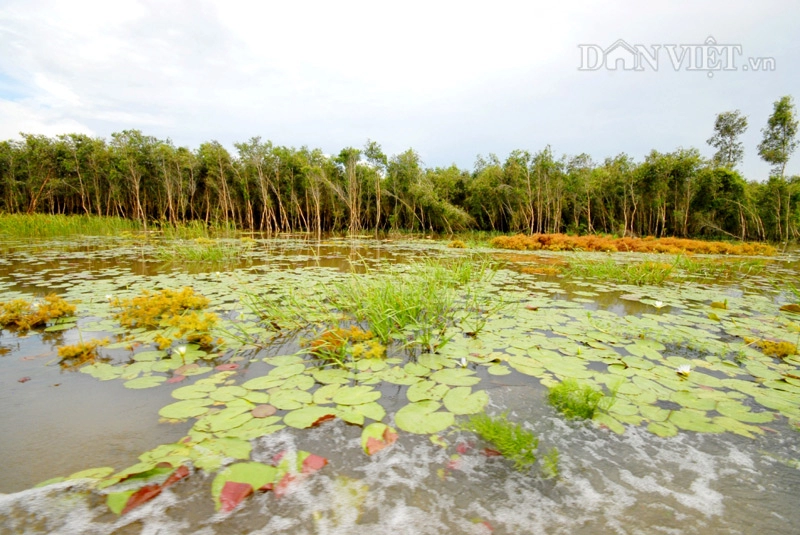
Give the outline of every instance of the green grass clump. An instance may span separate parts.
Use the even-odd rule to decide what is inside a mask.
[[[562,383],[551,388],[548,397],[548,402],[568,418],[575,418],[592,419],[597,409],[604,397],[603,392],[594,388],[589,385],[581,385],[574,379],[565,379]]]
[[[142,230],[139,222],[117,217],[110,217],[89,215],[33,214],[1,214],[0,219],[0,235],[13,238],[26,238],[35,237],[44,238],[77,235],[120,235],[127,232]]]
[[[337,309],[353,315],[358,322],[368,322],[370,328],[383,344],[388,344],[399,333],[412,336],[413,342],[433,351],[443,346],[448,341],[443,332],[455,321],[456,309],[454,305],[458,296],[458,287],[475,280],[481,280],[487,275],[489,264],[466,259],[447,261],[429,259],[412,264],[402,271],[376,275],[368,274],[354,274],[344,282],[337,284],[330,296],[331,302]]]
[[[462,424],[462,429],[473,432],[489,443],[506,458],[514,462],[515,468],[520,471],[524,471],[536,462],[535,452],[538,446],[538,438],[531,432],[525,430],[518,424],[509,422],[505,413],[495,417],[491,417],[484,413],[470,416],[466,422]]]
[[[230,262],[240,259],[245,249],[251,246],[251,242],[243,242],[242,248],[232,243],[227,243],[208,238],[201,237],[188,241],[176,240],[159,246],[156,254],[160,260],[173,261],[214,262]]]
[[[644,284],[657,285],[663,284],[670,276],[675,266],[671,264],[660,262],[618,263],[613,260],[609,259],[601,262],[579,262],[571,264],[569,268],[565,270],[564,274],[573,277],[592,277],[599,278],[620,283],[640,285]]]

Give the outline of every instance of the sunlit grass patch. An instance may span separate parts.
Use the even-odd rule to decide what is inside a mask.
[[[142,230],[139,222],[118,217],[109,217],[89,215],[10,214],[1,214],[0,219],[0,235],[13,238],[48,237],[55,237],[75,235],[118,235],[128,232]]]
[[[187,241],[179,240],[160,244],[155,254],[159,259],[169,261],[216,262],[231,262],[239,259],[248,248],[252,247],[252,242],[231,243],[205,237],[198,237]]]
[[[585,261],[574,262],[562,272],[566,275],[572,277],[594,277],[617,283],[632,284],[640,285],[644,284],[659,285],[669,278],[673,271],[675,265],[661,262],[619,263],[610,258],[601,262]]]

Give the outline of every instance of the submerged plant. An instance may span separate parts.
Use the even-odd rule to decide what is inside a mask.
[[[559,460],[560,456],[557,448],[553,446],[542,459],[543,470],[546,479],[556,478],[559,474]]]
[[[75,312],[75,306],[67,302],[62,298],[54,294],[45,296],[42,302],[30,302],[23,299],[16,299],[8,302],[0,303],[0,327],[7,328],[11,327],[23,331],[42,326],[52,320],[66,316],[72,316]]]
[[[521,425],[508,421],[506,413],[493,417],[483,413],[472,416],[461,425],[462,429],[473,432],[489,443],[505,457],[514,462],[515,468],[520,471],[528,469],[536,460],[535,452],[538,446],[538,438],[531,432],[523,429]]]
[[[559,384],[551,388],[548,395],[548,402],[568,418],[575,418],[592,419],[595,413],[604,397],[603,392],[587,384],[581,385],[574,379],[568,378]]]

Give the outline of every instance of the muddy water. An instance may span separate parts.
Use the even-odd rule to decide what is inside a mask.
[[[34,334],[21,338],[4,330],[0,336],[0,455],[4,466],[0,477],[0,533],[173,533],[230,534],[239,533],[356,534],[387,530],[397,533],[533,534],[659,533],[796,534],[800,516],[796,503],[800,481],[800,435],[783,420],[774,422],[767,433],[750,439],[731,434],[680,433],[677,437],[662,438],[630,425],[622,436],[589,424],[565,421],[545,403],[546,388],[533,378],[516,374],[486,378],[491,413],[504,412],[540,437],[539,455],[556,446],[560,453],[560,477],[547,480],[536,470],[520,474],[501,458],[485,456],[475,436],[455,430],[445,437],[463,453],[453,463],[453,448],[443,449],[425,437],[403,433],[396,445],[369,458],[360,449],[361,430],[338,419],[304,432],[288,429],[254,440],[253,460],[269,461],[277,452],[305,450],[325,454],[330,464],[280,498],[271,493],[256,494],[230,515],[215,514],[208,490],[213,476],[198,472],[122,518],[112,514],[98,494],[66,492],[81,485],[68,482],[35,489],[28,488],[40,481],[95,466],[125,467],[135,462],[140,452],[182,438],[191,424],[159,423],[158,410],[172,400],[169,393],[181,384],[142,390],[125,389],[119,381],[103,381],[57,366],[56,346],[74,342],[74,332]],[[165,272],[202,273],[262,267],[276,270],[314,265],[348,271],[415,256],[450,254],[446,249],[372,242],[370,246],[341,244],[313,245],[301,242],[259,244],[246,258],[225,266],[181,265],[160,260],[147,248],[98,241],[82,248],[62,244],[63,254],[53,244],[37,249],[16,244],[0,267],[0,295],[40,294],[83,277],[106,275],[112,270],[146,276]],[[653,308],[609,291],[596,298],[575,295],[576,288],[554,278],[553,299],[583,299],[586,310],[609,310],[620,316],[644,314]],[[239,374],[238,381],[265,373],[262,356],[296,350],[296,340],[281,340],[271,349],[244,355],[248,364]],[[382,402],[389,413],[405,399],[405,386],[382,386]],[[730,287],[731,295],[754,289]]]

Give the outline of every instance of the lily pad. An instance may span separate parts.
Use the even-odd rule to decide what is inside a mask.
[[[395,422],[398,427],[405,431],[417,434],[432,434],[440,432],[454,424],[455,420],[454,414],[450,412],[442,412],[437,410],[441,407],[441,403],[434,401],[427,400],[414,403],[410,403],[396,412],[395,417]]]
[[[481,412],[488,403],[489,397],[485,390],[480,390],[472,393],[470,387],[456,387],[447,392],[443,399],[446,409],[454,414],[461,415],[475,414]]]

